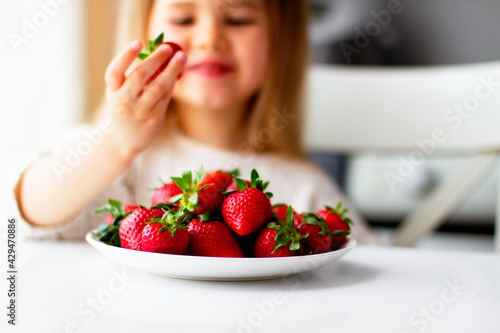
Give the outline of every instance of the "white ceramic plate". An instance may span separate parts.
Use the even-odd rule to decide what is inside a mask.
[[[356,246],[356,241],[352,238],[340,249],[326,253],[313,255],[278,258],[222,258],[164,254],[139,251],[116,247],[100,242],[96,236],[89,232],[86,236],[87,242],[111,259],[128,266],[153,274],[168,277],[198,280],[227,281],[243,281],[273,279],[285,277],[306,271],[310,271],[338,260]]]

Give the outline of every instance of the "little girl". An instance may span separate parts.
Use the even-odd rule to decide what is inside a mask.
[[[301,146],[301,130],[303,119],[303,93],[307,62],[307,6],[305,0],[132,0],[119,2],[123,5],[117,43],[121,48],[119,55],[110,63],[105,76],[107,87],[105,106],[92,125],[76,127],[70,139],[61,141],[50,154],[33,161],[28,161],[6,180],[10,183],[10,215],[19,216],[25,237],[43,239],[81,239],[84,234],[101,223],[106,218],[92,213],[110,197],[126,203],[149,205],[153,189],[161,186],[160,178],[167,181],[187,170],[198,169],[202,163],[206,171],[240,169],[242,176],[248,178],[252,169],[257,169],[263,179],[270,181],[269,191],[274,193],[273,203],[283,202],[292,205],[296,211],[316,211],[326,205],[335,206],[342,198],[341,193],[328,177],[307,160]],[[163,32],[166,40],[180,44],[183,50],[174,54],[170,46],[160,47],[143,62],[137,59],[145,41],[153,39]],[[360,243],[374,240],[362,221],[351,209],[350,216],[354,221],[353,235]],[[168,67],[152,82],[147,82],[168,59]]]

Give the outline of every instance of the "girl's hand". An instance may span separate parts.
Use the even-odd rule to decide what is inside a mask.
[[[171,98],[178,75],[182,72],[186,59],[185,54],[180,51],[173,55],[173,50],[167,45],[161,46],[149,57],[140,64],[130,75],[126,77],[126,72],[142,50],[142,44],[134,41],[129,47],[113,60],[106,71],[107,97],[108,114],[114,126],[111,135],[120,151],[121,157],[127,160],[131,160],[149,147],[160,133],[164,125],[166,110]],[[170,63],[158,77],[150,83],[150,79],[161,66],[170,59]]]

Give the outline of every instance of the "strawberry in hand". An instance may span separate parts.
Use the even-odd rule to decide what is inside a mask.
[[[338,248],[346,242],[346,236],[350,235],[350,227],[353,223],[350,218],[345,217],[345,215],[348,211],[348,209],[341,209],[342,203],[343,202],[339,202],[335,209],[329,206],[325,206],[325,209],[318,211],[319,215],[324,218],[329,228],[331,245],[334,248]]]
[[[224,192],[228,196],[224,201],[222,205],[222,210],[223,218],[232,231],[241,236],[250,234],[262,227],[270,219],[272,207],[270,202],[271,192],[263,193],[268,183],[263,183],[255,169],[251,172],[251,185],[249,188],[244,180],[236,178],[237,187],[239,191],[234,191]]]
[[[145,47],[139,55],[139,59],[143,60],[147,58],[152,54],[153,54],[156,49],[162,45],[167,45],[173,50],[172,55],[179,51],[182,51],[182,48],[178,44],[171,42],[163,42],[164,38],[164,33],[162,33],[153,41],[148,41],[149,49]],[[169,63],[170,59],[161,65],[161,66],[153,75],[149,80],[147,84],[148,85],[158,77],[165,69]],[[182,76],[182,73],[178,77],[179,80]]]
[[[286,213],[286,222],[277,217],[276,222],[271,222],[260,231],[256,239],[254,253],[256,257],[281,257],[294,256],[301,252],[302,242],[306,236],[302,235],[294,225],[293,207],[289,206]]]

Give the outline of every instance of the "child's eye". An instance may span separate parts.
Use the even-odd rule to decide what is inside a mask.
[[[256,21],[255,19],[251,18],[227,18],[226,20],[226,24],[239,26],[242,25],[251,25],[255,23]]]
[[[179,18],[175,19],[171,19],[170,22],[171,24],[178,25],[188,25],[193,23],[194,21],[194,19],[192,18]]]

